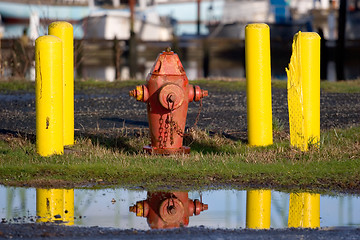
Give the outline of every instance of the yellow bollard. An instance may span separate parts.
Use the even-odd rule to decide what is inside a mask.
[[[60,222],[66,225],[74,225],[74,189],[36,189],[36,210],[38,218],[36,222]]]
[[[288,227],[301,228],[320,228],[320,194],[304,193],[290,193],[289,211],[288,222]]]
[[[60,38],[63,43],[63,102],[64,106],[63,111],[63,116],[64,134],[63,132],[64,144],[65,146],[74,144],[74,60],[73,27],[69,22],[54,22],[48,26],[48,30],[49,34]]]
[[[304,151],[308,150],[308,145],[311,144],[319,147],[320,133],[320,37],[317,33],[311,32],[299,32],[294,37],[292,54],[289,66],[286,70],[288,78],[287,86],[288,92],[289,123],[290,127],[290,144],[297,147]]]
[[[246,212],[246,228],[257,229],[270,229],[271,203],[271,190],[251,190],[247,191]]]
[[[246,69],[247,101],[247,114],[248,136],[249,145],[254,146],[264,146],[273,144],[272,121],[271,78],[270,53],[270,30],[268,25],[264,24],[250,24],[246,26],[245,33],[245,47]]]
[[[48,156],[54,154],[63,154],[63,92],[62,77],[63,73],[62,68],[62,43],[59,38],[52,36],[42,36],[37,39],[35,43],[35,57],[36,79],[36,152],[42,156]]]

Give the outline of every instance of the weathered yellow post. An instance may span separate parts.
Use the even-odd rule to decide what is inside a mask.
[[[35,43],[35,57],[36,79],[36,152],[42,156],[48,156],[54,154],[63,154],[63,86],[62,81],[63,77],[62,64],[62,41],[58,38],[54,36],[42,36],[37,39]]]
[[[63,111],[64,123],[63,121],[64,128],[64,132],[63,137],[65,146],[74,144],[74,57],[73,34],[73,26],[69,23],[60,21],[51,23],[48,28],[49,35],[52,35],[58,37],[62,40],[63,44],[63,96],[64,96],[63,100],[64,104]]]
[[[271,190],[261,190],[251,190],[247,191],[246,210],[246,228],[257,229],[270,229],[271,203]]]
[[[273,144],[272,123],[271,84],[270,33],[269,25],[263,24],[250,24],[246,26],[245,33],[245,47],[246,69],[247,101],[247,114],[248,136],[248,143],[252,146],[264,146]]]
[[[288,222],[288,227],[301,228],[320,228],[320,194],[306,193],[290,193],[289,211]]]
[[[36,222],[61,222],[67,225],[74,225],[74,189],[36,189],[36,210],[38,218]]]
[[[294,37],[292,49],[292,54],[288,69],[286,69],[288,80],[287,84],[288,94],[289,119],[290,129],[290,137],[291,145],[298,147],[303,151],[308,150],[308,144],[319,146],[320,134],[320,37],[317,33],[311,32],[298,32]]]

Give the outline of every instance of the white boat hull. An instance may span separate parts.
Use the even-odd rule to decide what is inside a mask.
[[[105,39],[110,40],[115,38],[122,40],[126,40],[130,38],[130,13],[126,11],[106,11],[102,12],[96,13],[90,15],[84,22],[84,37],[88,39]],[[146,15],[146,21],[141,18],[142,17],[136,16],[134,23],[134,31],[137,35],[138,38],[144,41],[170,41],[172,38],[172,27],[167,27],[162,24],[158,18],[158,22],[155,15],[152,20],[149,15]]]

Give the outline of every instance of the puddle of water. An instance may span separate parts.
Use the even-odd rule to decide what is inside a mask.
[[[329,196],[305,193],[290,194],[276,191],[264,190],[241,191],[233,190],[226,190],[195,192],[174,192],[170,193],[138,191],[122,189],[103,189],[99,190],[77,189],[66,190],[62,189],[49,189],[17,188],[0,186],[0,219],[4,222],[17,223],[40,222],[60,222],[68,225],[112,227],[123,229],[140,229],[147,230],[153,228],[167,228],[183,226],[203,226],[211,228],[286,228],[290,226],[297,227],[337,227],[360,226],[360,198],[356,196],[343,195],[337,196]]]

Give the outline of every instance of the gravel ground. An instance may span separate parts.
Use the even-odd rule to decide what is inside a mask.
[[[136,129],[147,129],[148,125],[147,120],[146,104],[137,101],[128,95],[130,88],[125,88],[121,89],[110,89],[92,90],[85,92],[79,92],[75,94],[75,126],[76,132],[87,132],[95,130],[108,131],[125,128]],[[244,91],[234,92],[218,89],[209,89],[209,97],[204,99],[199,121],[197,127],[238,139],[242,139],[246,140],[247,123],[246,122],[246,94]],[[35,134],[35,98],[34,93],[0,94],[0,132],[17,132],[29,134]],[[321,129],[327,129],[337,127],[343,127],[360,124],[360,94],[328,93],[321,93]],[[272,102],[274,119],[278,119],[286,131],[288,128],[288,118],[286,90],[276,89],[272,89]],[[189,103],[187,126],[191,127],[194,123],[199,107],[199,103]]]
[[[52,224],[0,224],[0,238],[15,239],[77,239],[81,240],[96,239],[124,239],[128,240],[137,239],[159,239],[163,240],[168,239],[211,239],[215,240],[236,239],[289,239],[345,239],[349,240],[354,239],[360,239],[360,229],[356,228],[343,228],[321,229],[314,230],[308,229],[253,230],[245,229],[212,229],[201,227],[182,228],[169,230],[158,230],[140,231],[132,229],[128,230],[121,230],[108,228],[92,227],[69,227]]]

